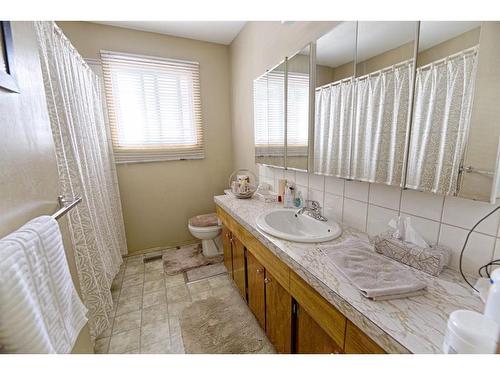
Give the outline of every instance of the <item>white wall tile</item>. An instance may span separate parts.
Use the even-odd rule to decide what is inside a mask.
[[[493,257],[493,260],[499,260],[499,264],[500,262],[500,239],[497,239],[495,245],[495,249]],[[492,270],[498,268],[500,268],[500,265],[497,265],[492,267]]]
[[[394,210],[399,210],[400,199],[401,195],[401,188],[392,186],[388,186],[380,184],[370,184],[369,199],[369,203]]]
[[[296,184],[308,187],[308,179],[309,175],[306,173],[297,171],[295,175],[295,180]]]
[[[483,202],[474,201],[455,197],[446,197],[444,205],[442,222],[466,229],[471,229],[476,222],[494,209],[496,206]],[[475,231],[495,236],[498,230],[499,216],[499,212],[497,211],[477,227]]]
[[[273,170],[274,174],[273,175],[274,187],[274,191],[278,192],[279,188],[279,180],[284,178],[284,170],[275,168]]]
[[[347,225],[362,231],[366,231],[367,205],[367,203],[345,198],[344,201],[343,218],[343,222]]]
[[[441,219],[442,208],[444,197],[440,195],[409,190],[404,190],[403,192],[401,206],[401,211],[410,214],[438,221]]]
[[[312,189],[320,191],[324,191],[325,177],[321,175],[310,174],[309,177],[309,188]]]
[[[287,181],[295,183],[296,181],[296,172],[292,170],[285,170],[285,172],[284,177]]]
[[[439,222],[407,214],[401,213],[402,218],[411,217],[411,224],[415,229],[424,239],[429,245],[435,245],[438,241],[439,232],[440,226]]]
[[[313,189],[309,189],[308,192],[308,198],[306,199],[318,201],[319,202],[321,207],[324,207],[324,192],[322,191],[317,190]]]
[[[343,203],[344,197],[336,195],[325,192],[324,197],[323,215],[329,219],[333,220],[339,223],[343,222],[342,221]]]
[[[479,267],[487,263],[491,260],[495,242],[495,237],[485,235],[474,232],[470,237],[463,258],[463,266],[464,272],[473,276],[477,276],[477,272]],[[452,257],[450,267],[456,270],[458,270],[459,259],[460,253],[467,235],[468,231],[463,229],[443,224],[442,223],[439,244],[448,247],[452,250]]]
[[[368,210],[367,233],[372,236],[379,234],[386,231],[390,229],[388,225],[389,221],[398,217],[398,211],[385,208],[373,205],[369,205]]]
[[[360,201],[367,202],[368,200],[368,194],[369,184],[365,182],[357,181],[350,181],[346,180],[345,183],[344,193],[347,198],[355,199]]]
[[[345,180],[343,179],[338,178],[330,176],[326,176],[328,177],[325,177],[325,192],[342,196],[344,195],[344,188]]]

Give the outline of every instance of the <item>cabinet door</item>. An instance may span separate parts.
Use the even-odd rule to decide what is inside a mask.
[[[274,346],[278,353],[286,354],[291,353],[292,314],[292,300],[291,296],[274,278],[266,269],[265,287],[266,301],[266,331],[267,335]]]
[[[247,290],[248,296],[248,304],[251,310],[257,319],[262,328],[265,329],[265,286],[264,282],[265,276],[265,269],[249,251],[247,253],[247,278],[248,286]]]
[[[298,354],[329,354],[331,353],[338,354],[342,353],[342,348],[338,346],[335,342],[313,319],[306,311],[304,308],[297,304],[297,306],[295,321],[295,349]]]
[[[231,248],[231,233],[227,227],[223,225],[222,230],[222,246],[224,250],[224,266],[226,266],[227,271],[233,278],[233,252]]]
[[[246,283],[245,260],[245,249],[243,243],[239,239],[232,235],[232,244],[233,266],[233,279],[242,297],[246,300]]]
[[[355,325],[351,322],[347,321],[346,333],[345,344],[345,353],[350,354],[383,354],[386,352],[377,344]]]

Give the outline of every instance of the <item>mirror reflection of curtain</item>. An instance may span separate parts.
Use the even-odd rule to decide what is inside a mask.
[[[314,169],[315,173],[345,178],[349,178],[349,170],[351,147],[351,127],[353,96],[353,82],[351,77],[316,89],[315,110]]]
[[[356,91],[355,119],[353,127],[353,146],[351,170],[351,178],[369,182],[400,186],[402,181],[406,133],[408,121],[409,107],[411,101],[410,82],[412,75],[413,65],[411,61],[406,61],[388,68],[357,78]]]
[[[415,101],[410,143],[406,187],[440,194],[455,195],[458,189],[458,183],[459,171],[463,157],[469,130],[477,62],[477,56],[478,46],[469,49],[417,69],[415,89]]]

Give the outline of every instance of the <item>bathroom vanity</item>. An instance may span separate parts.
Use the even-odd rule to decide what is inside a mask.
[[[418,297],[377,302],[367,299],[344,277],[325,261],[320,250],[338,240],[319,243],[300,243],[283,240],[263,233],[257,229],[255,220],[260,214],[279,207],[278,203],[265,203],[255,199],[240,200],[227,195],[214,197],[217,208],[217,213],[223,224],[224,263],[241,295],[279,353],[442,353],[441,346],[449,313],[458,309],[481,311],[483,307],[480,299],[472,294],[456,272],[447,269],[438,277],[433,277],[416,270],[412,270],[418,278],[427,284],[428,292]],[[366,235],[348,228],[343,228],[342,239],[352,235],[366,240]]]

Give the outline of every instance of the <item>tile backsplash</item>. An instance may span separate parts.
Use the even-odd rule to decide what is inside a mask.
[[[410,217],[413,225],[430,245],[439,244],[450,248],[452,252],[451,268],[458,270],[458,261],[460,252],[468,232],[477,221],[495,207],[487,203],[403,189],[377,184],[346,180],[333,177],[323,176],[263,166],[259,166],[259,180],[270,184],[276,192],[279,179],[284,178],[295,183],[297,190],[301,191],[304,198],[319,201],[325,216],[373,235],[377,234],[388,229],[388,222],[399,215]],[[466,273],[476,276],[478,268],[491,260],[500,258],[500,213],[496,212],[476,228],[470,238],[464,256],[463,268]]]

